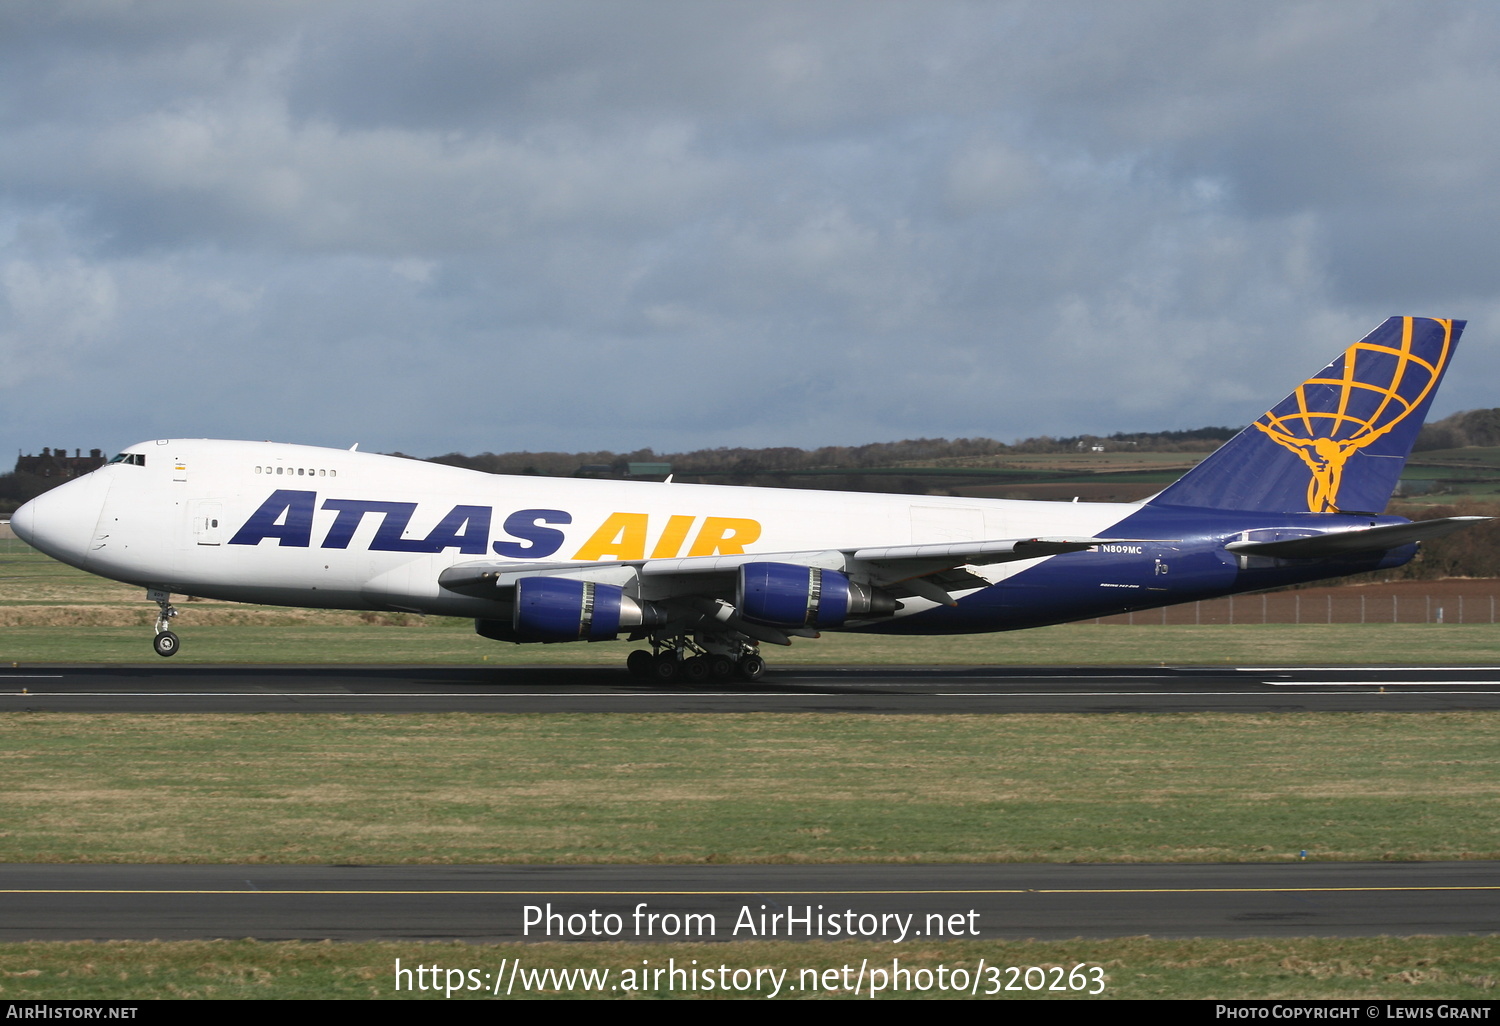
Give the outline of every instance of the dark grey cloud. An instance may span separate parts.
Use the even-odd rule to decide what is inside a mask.
[[[410,451],[839,443],[922,435],[997,435],[1182,427],[1248,420],[1338,349],[1392,312],[1470,317],[1475,323],[1439,409],[1493,405],[1496,221],[1499,14],[1480,3],[949,3],[459,2],[196,3],[100,1],[8,4],[0,13],[0,426],[15,446],[122,444],[151,435],[263,437]]]

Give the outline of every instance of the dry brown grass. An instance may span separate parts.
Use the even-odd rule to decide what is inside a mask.
[[[249,606],[233,603],[184,603],[182,597],[176,597],[179,614],[174,628],[197,626],[237,626],[254,627],[299,626],[422,625],[424,618],[402,614],[364,613],[351,611]],[[157,610],[154,604],[137,603],[132,607],[117,605],[0,605],[0,627],[148,627],[155,621]],[[398,619],[410,621],[403,624],[394,623]]]

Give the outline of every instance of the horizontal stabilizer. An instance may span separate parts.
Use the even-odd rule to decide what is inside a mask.
[[[1267,542],[1242,541],[1229,543],[1225,549],[1237,554],[1292,559],[1314,559],[1388,550],[1425,540],[1442,537],[1491,518],[1480,516],[1466,516],[1430,520],[1337,532],[1287,540]]]

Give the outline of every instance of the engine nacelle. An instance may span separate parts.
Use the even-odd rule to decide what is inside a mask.
[[[896,599],[884,591],[860,584],[838,571],[794,564],[765,562],[742,564],[739,568],[736,603],[739,614],[746,621],[786,628],[842,626],[848,619],[892,615],[897,609]]]
[[[638,601],[626,595],[622,587],[564,577],[538,576],[519,579],[516,585],[512,629],[516,640],[552,642],[610,640],[626,629],[658,626],[666,621],[664,613],[652,603]]]

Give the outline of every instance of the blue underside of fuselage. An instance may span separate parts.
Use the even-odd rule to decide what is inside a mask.
[[[1099,536],[1108,538],[1147,539],[1052,557],[994,585],[959,599],[955,607],[942,606],[879,624],[849,629],[865,633],[932,634],[1013,630],[1074,621],[1394,567],[1408,562],[1416,553],[1417,545],[1335,559],[1301,560],[1252,560],[1247,568],[1224,544],[1250,536],[1255,540],[1269,540],[1407,522],[1399,517],[1296,513],[1266,514],[1172,506],[1146,505]]]

